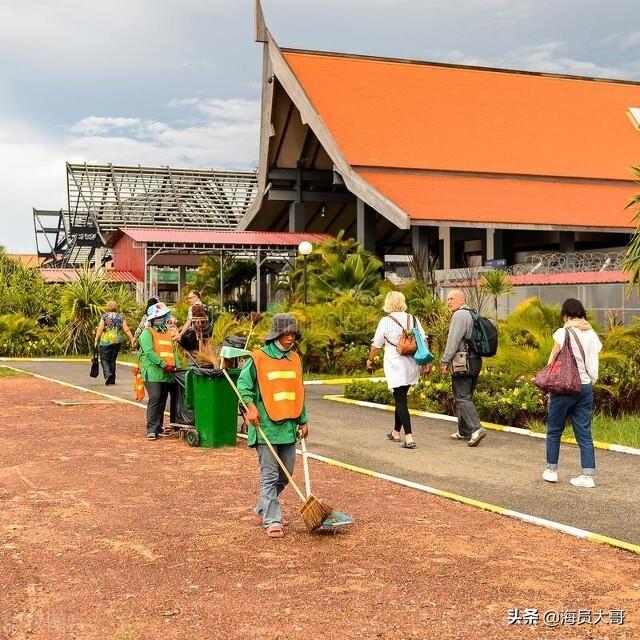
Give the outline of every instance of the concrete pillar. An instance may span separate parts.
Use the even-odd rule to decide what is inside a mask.
[[[186,286],[186,266],[179,266],[178,271],[178,300],[180,300],[184,289]]]
[[[362,246],[367,251],[375,252],[376,246],[375,221],[375,212],[358,197],[357,204],[357,217],[356,221],[357,233],[356,239]]]
[[[559,234],[559,238],[560,252],[565,253],[575,253],[575,232],[569,231],[561,231]]]
[[[452,259],[451,234],[451,228],[447,226],[441,226],[439,229],[439,239],[441,246],[440,258],[441,268],[446,270],[451,269]]]
[[[486,233],[484,246],[485,260],[488,261],[495,259],[495,244],[494,242],[495,238],[495,234],[494,229],[488,228],[484,231]]]
[[[429,267],[429,262],[430,256],[433,250],[431,246],[432,234],[433,228],[421,225],[411,225],[411,234],[412,252],[415,260],[419,262],[420,269],[426,277]]]
[[[292,202],[289,207],[289,232],[302,232],[306,231],[306,219],[305,202]]]
[[[493,229],[493,259],[504,259],[506,258],[504,242],[505,231],[502,229]]]
[[[269,302],[269,289],[268,285],[269,275],[263,265],[260,276],[259,283],[258,281],[259,298],[261,302],[260,308],[257,308],[257,312],[258,311],[266,310]]]

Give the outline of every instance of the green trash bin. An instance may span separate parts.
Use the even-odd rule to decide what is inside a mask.
[[[188,409],[194,409],[197,438],[187,435],[188,444],[211,448],[217,448],[225,446],[235,446],[236,442],[238,410],[238,397],[226,378],[219,370],[203,368],[192,368],[187,371],[185,382],[185,404]],[[241,369],[227,369],[229,376],[235,383],[239,376]]]

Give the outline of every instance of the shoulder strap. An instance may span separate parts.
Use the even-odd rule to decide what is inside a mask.
[[[391,315],[389,314],[388,313],[387,317],[394,321],[397,325],[401,327],[401,329],[405,330],[405,329],[399,321]]]
[[[580,340],[579,339],[574,329],[570,328],[566,328],[566,332],[567,330],[574,338],[577,344],[584,364],[586,369],[586,359],[584,350]]]

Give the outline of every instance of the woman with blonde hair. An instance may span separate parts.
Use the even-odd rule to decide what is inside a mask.
[[[395,420],[394,429],[386,434],[387,439],[396,442],[401,442],[401,429],[404,430],[405,439],[401,446],[408,449],[414,449],[416,444],[413,438],[410,415],[407,404],[407,395],[410,387],[416,385],[420,376],[421,367],[412,356],[401,355],[396,348],[403,332],[412,330],[417,326],[424,336],[422,327],[417,319],[406,312],[407,306],[404,294],[398,291],[390,291],[385,298],[383,309],[387,315],[381,318],[373,339],[369,357],[366,368],[371,369],[374,361],[380,349],[384,347],[384,356],[383,365],[388,388],[392,391],[395,402]],[[427,365],[423,368],[427,370]]]
[[[124,318],[118,311],[118,305],[116,301],[111,300],[106,303],[106,313],[102,315],[100,322],[96,330],[94,345],[95,349],[99,349],[101,362],[106,385],[112,385],[116,384],[116,360],[124,338],[123,333],[129,338],[132,349],[134,346],[134,338]]]

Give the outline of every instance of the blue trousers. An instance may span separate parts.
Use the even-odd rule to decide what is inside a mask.
[[[593,410],[593,389],[591,384],[583,385],[581,392],[576,395],[568,395],[550,394],[548,410],[546,448],[547,466],[552,469],[557,469],[560,449],[560,440],[568,418],[571,418],[574,432],[580,451],[582,471],[583,475],[595,475],[595,455],[591,430]]]
[[[270,450],[266,444],[257,444],[256,449],[260,467],[259,500],[254,512],[263,518],[263,525],[267,528],[270,524],[282,522],[282,511],[278,496],[288,484],[288,480]],[[293,474],[296,452],[296,444],[274,444],[274,448],[290,474]]]

